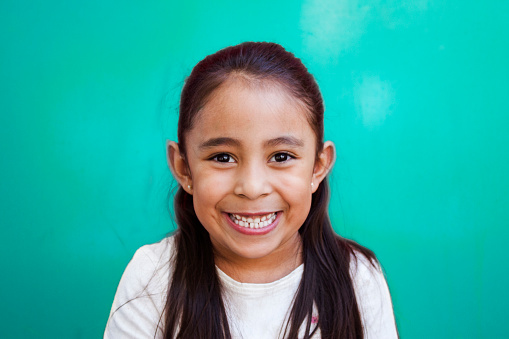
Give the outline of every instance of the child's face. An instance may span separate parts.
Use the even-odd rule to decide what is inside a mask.
[[[186,135],[186,155],[189,167],[191,190],[183,185],[193,196],[194,208],[200,221],[209,233],[215,250],[230,259],[281,259],[288,255],[294,256],[300,242],[298,231],[309,213],[312,194],[322,179],[315,176],[316,137],[308,122],[304,106],[281,86],[269,83],[254,85],[238,79],[230,79],[218,89],[212,95],[196,118],[193,128]]]

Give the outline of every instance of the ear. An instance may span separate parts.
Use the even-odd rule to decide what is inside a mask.
[[[188,165],[183,154],[181,154],[178,144],[175,142],[168,140],[166,144],[167,158],[168,165],[174,177],[182,187],[187,193],[192,194],[192,180]]]
[[[319,157],[315,164],[313,172],[312,181],[312,192],[314,193],[317,189],[320,184],[332,168],[335,161],[335,145],[330,141],[325,142],[322,150],[319,155]]]

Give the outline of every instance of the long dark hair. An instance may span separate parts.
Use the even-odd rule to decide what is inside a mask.
[[[346,339],[363,338],[363,327],[350,274],[351,257],[359,254],[376,261],[373,252],[351,241],[336,235],[332,228],[328,214],[329,188],[325,179],[313,195],[309,215],[299,230],[303,244],[304,271],[284,333],[286,338],[296,339],[301,326],[306,325],[306,338],[310,338],[314,331],[311,325],[313,308],[315,304],[319,315],[316,327],[320,329],[322,338],[339,338]],[[170,281],[164,316],[164,338],[232,338],[221,292],[221,283],[216,271],[213,250],[209,235],[196,216],[193,206],[193,197],[179,187],[174,203],[178,229],[175,235],[176,252],[172,277]],[[186,81],[182,91],[178,127],[179,152],[186,158],[186,133],[192,128],[195,117],[215,89],[232,75],[239,74],[253,81],[270,80],[284,86],[294,97],[305,105],[309,114],[307,118],[315,134],[317,142],[317,157],[323,146],[323,125],[324,105],[317,83],[299,59],[278,44],[248,42],[226,48],[208,56],[197,64]]]

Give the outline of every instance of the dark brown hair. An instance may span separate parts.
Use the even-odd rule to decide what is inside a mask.
[[[310,338],[313,333],[311,325],[313,306],[315,304],[319,315],[317,326],[320,330],[322,338],[339,338],[346,339],[363,338],[363,328],[352,281],[349,273],[351,257],[360,254],[375,262],[373,252],[334,233],[328,215],[329,188],[325,179],[313,195],[309,215],[299,230],[303,244],[304,272],[284,332],[286,338],[296,339],[300,328],[304,325],[306,329],[305,338]],[[221,293],[221,283],[216,271],[212,246],[209,235],[196,216],[193,206],[193,197],[180,188],[176,193],[174,205],[178,228],[176,232],[176,252],[173,275],[170,281],[164,317],[164,338],[232,338]],[[306,106],[308,113],[308,120],[316,136],[317,156],[323,147],[323,125],[324,107],[322,97],[315,79],[299,59],[278,44],[262,42],[248,42],[226,48],[206,57],[196,65],[187,79],[182,91],[178,127],[179,151],[186,157],[186,134],[193,126],[194,119],[212,93],[231,76],[240,75],[251,81],[272,81],[284,86],[294,98]]]

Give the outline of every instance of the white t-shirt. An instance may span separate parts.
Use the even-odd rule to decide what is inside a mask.
[[[104,335],[104,339],[130,338],[143,339],[162,338],[163,314],[170,275],[170,260],[174,250],[174,237],[168,237],[157,243],[141,247],[135,254],[125,270],[118,287]],[[241,283],[234,280],[217,268],[223,287],[225,305],[232,338],[253,339],[281,338],[293,300],[302,277],[304,265],[300,265],[288,275],[277,281],[263,284]],[[352,259],[351,272],[357,300],[363,323],[366,339],[386,339],[398,338],[389,291],[381,269],[374,268],[361,254],[357,259]],[[321,338],[318,330],[312,338]],[[313,312],[313,318],[319,315]]]

